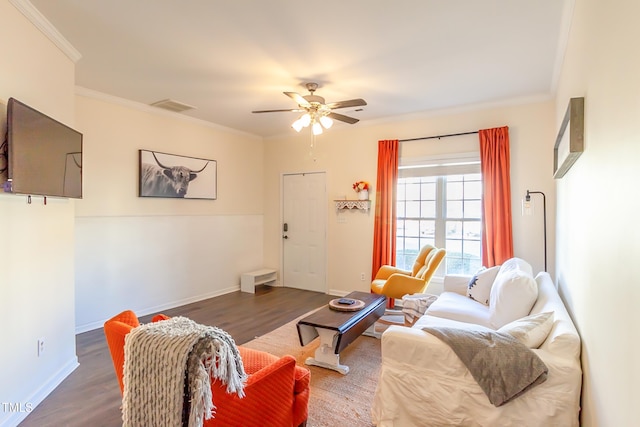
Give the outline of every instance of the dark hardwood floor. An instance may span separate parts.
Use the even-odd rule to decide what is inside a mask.
[[[76,335],[76,345],[80,366],[52,393],[20,423],[20,427],[71,426],[109,427],[122,425],[120,411],[121,395],[102,328]],[[202,324],[217,326],[228,332],[239,345],[271,331],[305,313],[323,305],[335,297],[329,295],[289,288],[258,286],[255,294],[236,292],[172,309],[162,312],[171,316],[184,316]],[[141,322],[149,322],[152,315],[141,317]]]

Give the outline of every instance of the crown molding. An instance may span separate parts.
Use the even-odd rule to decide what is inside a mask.
[[[75,63],[83,56],[71,44],[35,6],[28,0],[8,0],[17,9],[37,28],[57,46],[66,56]]]
[[[184,114],[167,110],[157,107],[108,94],[76,85],[75,90],[75,95],[97,100],[115,105],[123,106],[131,109],[153,114],[176,119],[192,123],[233,134],[258,139],[264,139],[263,137],[243,131],[216,124],[212,122],[201,119],[188,116]]]

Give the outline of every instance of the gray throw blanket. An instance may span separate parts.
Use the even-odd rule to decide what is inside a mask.
[[[244,384],[247,378],[240,355],[233,339],[224,331],[216,327],[201,325],[183,317],[175,317],[168,320],[142,325],[133,329],[125,338],[125,350],[123,410],[123,427],[178,426],[185,424],[190,427],[202,426],[205,419],[211,418],[215,408],[212,401],[211,380],[218,380],[227,385],[227,392],[244,396]],[[185,417],[185,407],[189,411]],[[188,400],[185,405],[185,396]]]
[[[450,346],[467,368],[494,406],[499,407],[545,381],[547,377],[548,368],[534,352],[508,334],[491,331],[472,331],[454,328],[440,327],[422,327],[423,330],[435,336]]]

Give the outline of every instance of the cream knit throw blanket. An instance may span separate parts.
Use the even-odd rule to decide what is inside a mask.
[[[227,392],[244,396],[243,386],[247,378],[236,344],[229,334],[219,328],[202,325],[183,317],[176,317],[163,321],[142,325],[133,329],[125,338],[123,413],[123,427],[178,427],[183,425],[183,407],[185,392],[188,393],[190,404],[188,427],[202,426],[205,419],[212,418],[215,408],[212,400],[211,379],[218,379],[227,385]],[[185,391],[185,374],[188,382]]]

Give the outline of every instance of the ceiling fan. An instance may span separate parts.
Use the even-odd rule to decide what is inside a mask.
[[[314,94],[318,87],[318,83],[306,83],[306,87],[310,93],[306,96],[302,96],[294,92],[282,92],[291,98],[298,104],[298,108],[290,109],[262,110],[254,111],[251,113],[292,112],[304,113],[291,125],[298,133],[304,127],[312,126],[312,130],[315,135],[321,134],[323,127],[327,129],[332,126],[333,120],[337,120],[351,124],[357,123],[359,119],[336,113],[332,110],[343,108],[368,105],[364,99],[354,99],[326,104],[324,98]]]

